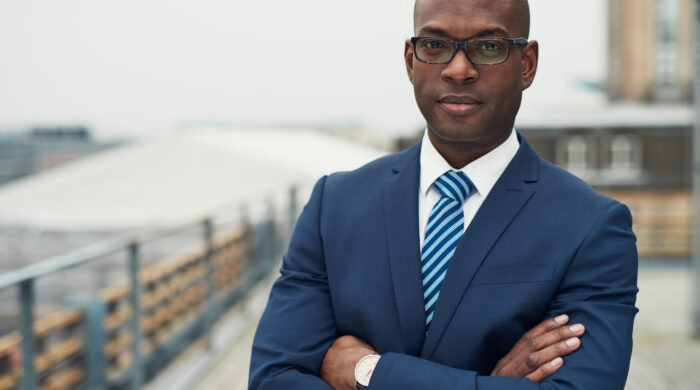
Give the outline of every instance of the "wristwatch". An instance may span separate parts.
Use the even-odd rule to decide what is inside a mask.
[[[356,389],[361,390],[367,390],[369,385],[372,374],[381,356],[377,354],[370,354],[365,356],[359,360],[355,367],[355,381]]]

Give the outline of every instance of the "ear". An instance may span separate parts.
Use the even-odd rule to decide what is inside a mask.
[[[538,63],[539,49],[537,41],[531,41],[523,48],[522,57],[522,89],[524,90],[528,88],[534,81],[537,69]]]
[[[410,82],[413,83],[413,71],[414,61],[413,63],[414,57],[414,49],[410,39],[407,39],[405,43],[404,55],[407,72]]]

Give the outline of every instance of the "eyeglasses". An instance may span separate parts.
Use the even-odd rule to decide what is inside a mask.
[[[447,38],[418,36],[411,38],[416,59],[422,62],[432,64],[447,64],[452,60],[460,48],[464,49],[468,59],[474,64],[485,65],[494,65],[502,63],[506,61],[509,55],[510,47],[515,44],[520,45],[524,45],[528,43],[527,38],[474,38],[469,40],[458,42]]]

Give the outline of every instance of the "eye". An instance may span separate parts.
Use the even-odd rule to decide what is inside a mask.
[[[442,49],[447,47],[447,44],[442,40],[431,40],[427,39],[429,40],[425,40],[423,44],[425,48],[434,50],[437,49]]]
[[[497,51],[501,49],[501,45],[496,41],[484,41],[479,45],[479,50],[481,50],[487,52]]]

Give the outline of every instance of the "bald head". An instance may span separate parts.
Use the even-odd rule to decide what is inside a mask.
[[[519,16],[519,24],[518,28],[520,31],[516,32],[518,37],[522,37],[529,38],[530,24],[530,13],[528,0],[472,0],[470,2],[477,6],[483,3],[500,3],[505,7],[511,8],[513,13]],[[467,0],[416,0],[414,7],[414,29],[417,35],[417,27],[425,11],[432,6],[439,6],[439,3],[466,1]]]

